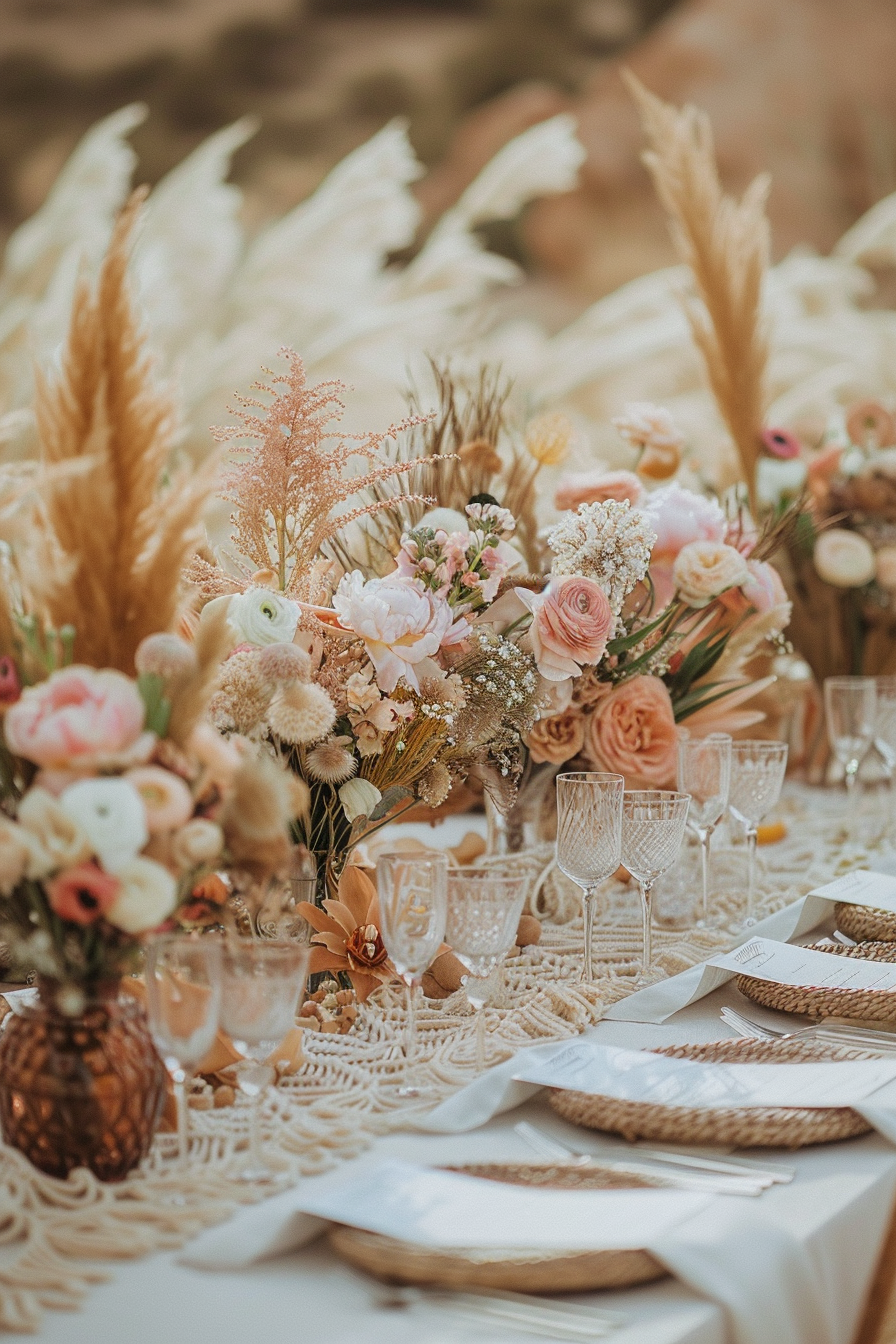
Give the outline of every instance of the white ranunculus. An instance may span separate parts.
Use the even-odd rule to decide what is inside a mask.
[[[833,586],[841,588],[857,588],[869,583],[876,575],[876,559],[873,549],[867,539],[858,533],[842,528],[831,528],[821,532],[815,545],[813,557],[816,570],[822,579]]]
[[[756,471],[756,496],[759,504],[770,507],[777,505],[781,498],[796,496],[801,490],[807,478],[807,463],[800,458],[781,459],[763,456],[758,459]]]
[[[138,855],[117,869],[116,875],[121,885],[120,892],[105,917],[109,923],[127,933],[135,935],[157,928],[175,908],[177,896],[177,883],[171,873],[158,862]]]
[[[353,778],[342,785],[337,792],[347,820],[351,823],[360,818],[369,816],[382,797],[380,790],[369,781],[362,778]]]
[[[91,843],[84,830],[51,793],[37,785],[27,792],[19,805],[18,816],[20,831],[19,838],[30,847],[26,875],[32,878],[42,878],[55,871],[77,865],[90,857],[92,850]]]
[[[108,871],[117,873],[121,865],[131,860],[148,843],[149,835],[145,808],[140,794],[131,782],[123,778],[96,778],[79,781],[65,789],[59,800],[61,808],[77,825],[89,841],[92,851]]]
[[[205,818],[199,817],[188,821],[180,830],[175,831],[171,839],[171,856],[175,864],[182,870],[197,868],[215,861],[222,852],[224,845],[224,836],[221,828],[217,823]]]
[[[441,529],[448,533],[459,532],[468,532],[470,528],[469,518],[463,513],[457,510],[445,507],[435,507],[427,512],[420,520],[416,527],[430,527],[436,530]]]
[[[258,646],[292,642],[297,627],[300,611],[298,604],[280,593],[263,588],[251,588],[232,597],[228,607],[228,620],[242,642]]]

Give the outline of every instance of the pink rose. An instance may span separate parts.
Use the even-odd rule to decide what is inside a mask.
[[[121,887],[119,880],[114,876],[105,872],[94,863],[85,863],[64,871],[46,883],[47,896],[52,910],[61,919],[79,924],[86,925],[105,915],[115,902]]]
[[[663,788],[675,783],[677,748],[676,728],[670,695],[664,683],[655,676],[637,676],[620,684],[612,693],[599,702],[590,720],[586,737],[586,751],[599,769],[624,775],[627,788]]]
[[[641,508],[657,538],[651,556],[650,575],[654,588],[655,609],[659,610],[668,605],[674,594],[675,586],[672,576],[672,567],[680,551],[687,545],[695,541],[722,542],[725,538],[728,526],[723,510],[716,502],[684,488],[675,482],[651,493]]]
[[[538,720],[530,731],[527,742],[532,760],[537,763],[545,762],[560,765],[577,755],[583,749],[585,734],[585,719],[579,710],[568,709],[560,713]]]
[[[529,633],[538,670],[547,681],[560,681],[578,675],[583,666],[596,664],[603,655],[615,622],[607,597],[595,581],[581,576],[554,577],[544,593],[535,594],[525,589],[515,589],[516,593],[533,614],[534,618]]]
[[[7,711],[4,727],[7,745],[13,753],[44,767],[113,767],[117,764],[133,763],[149,754],[154,738],[142,732],[145,716],[144,703],[134,682],[119,672],[76,665],[53,673],[45,682],[24,690],[19,700]]]
[[[607,501],[628,502],[634,506],[640,502],[645,493],[643,484],[632,472],[624,470],[610,471],[600,470],[565,474],[560,480],[554,499],[555,507],[561,511],[575,510],[582,504]]]

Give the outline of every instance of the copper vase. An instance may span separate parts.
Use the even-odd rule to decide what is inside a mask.
[[[41,982],[39,1004],[9,1018],[0,1040],[0,1124],[5,1141],[21,1150],[37,1168],[62,1179],[77,1167],[87,1167],[102,1181],[120,1181],[148,1153],[165,1101],[167,1074],[150,1037],[143,1008],[130,996],[119,996],[119,983],[110,981],[85,986],[86,1002],[78,1016],[63,1014],[57,1003],[57,984]]]

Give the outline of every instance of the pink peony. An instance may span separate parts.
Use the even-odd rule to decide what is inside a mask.
[[[390,693],[403,675],[413,689],[420,690],[414,665],[434,656],[445,645],[458,642],[467,634],[468,626],[464,619],[456,621],[450,608],[444,600],[425,590],[419,581],[403,579],[394,575],[366,580],[360,572],[353,571],[342,578],[333,598],[333,606],[343,629],[351,630],[365,642],[381,690]]]
[[[514,590],[534,617],[529,633],[538,670],[547,681],[560,681],[578,675],[583,666],[596,664],[602,657],[615,623],[610,605],[604,592],[594,580],[578,576],[554,577],[544,593],[536,594],[522,588]]]
[[[105,914],[115,902],[121,885],[117,878],[105,872],[94,863],[84,863],[66,870],[46,882],[46,891],[51,908],[60,919],[83,925],[90,924]]]
[[[53,673],[45,682],[24,690],[19,700],[7,712],[4,726],[7,745],[12,752],[46,768],[76,766],[80,768],[111,766],[122,763],[131,755],[134,764],[152,748],[152,735],[142,733],[145,715],[144,703],[134,682],[119,672],[76,665]]]
[[[586,752],[599,769],[624,775],[627,788],[663,788],[675,783],[677,752],[677,735],[671,699],[665,684],[655,676],[637,676],[622,683],[599,703],[591,717],[586,736]]]
[[[644,486],[635,474],[625,470],[609,471],[597,470],[565,474],[560,480],[554,499],[555,507],[561,511],[575,510],[582,504],[614,500],[618,502],[627,501],[634,506],[640,502],[645,493]]]

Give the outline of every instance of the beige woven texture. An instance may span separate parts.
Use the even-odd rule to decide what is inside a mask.
[[[247,1137],[247,1108],[241,1101],[226,1110],[191,1112],[193,1147],[187,1172],[175,1166],[172,1137],[160,1134],[149,1160],[122,1185],[104,1186],[82,1171],[61,1183],[37,1173],[17,1152],[0,1145],[0,1329],[37,1330],[44,1308],[72,1308],[104,1271],[97,1263],[181,1245],[203,1227],[228,1217],[238,1205],[265,1196],[235,1179]],[[631,992],[641,948],[636,889],[612,885],[599,918],[595,946],[599,975],[593,988],[580,985],[582,925],[577,889],[554,870],[546,872],[552,854],[548,850],[514,858],[543,922],[543,941],[507,963],[503,986],[488,1012],[489,1064],[533,1043],[569,1038],[600,1018],[604,1007]],[[385,988],[371,998],[346,1037],[305,1031],[305,1066],[271,1092],[264,1108],[263,1129],[271,1161],[296,1174],[315,1174],[363,1150],[377,1134],[401,1128],[408,1110],[393,1088],[402,1068],[403,996],[397,989]],[[842,870],[841,856],[832,840],[831,807],[823,794],[791,791],[782,810],[793,838],[761,853],[760,914],[779,908]],[[419,1040],[425,1070],[440,1100],[471,1081],[476,1073],[473,1019],[463,993],[421,1010]],[[655,940],[654,977],[674,975],[731,941],[711,930],[667,931],[659,928]],[[743,889],[745,854],[720,846],[713,865],[718,904],[734,915]],[[694,891],[697,879],[689,872],[682,885]]]

